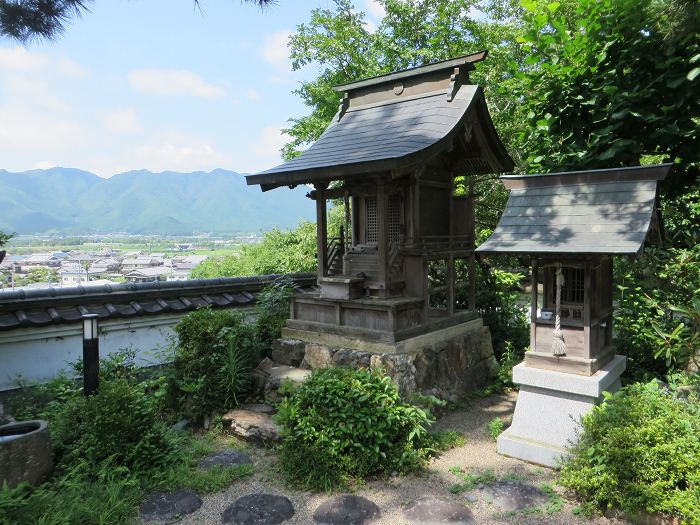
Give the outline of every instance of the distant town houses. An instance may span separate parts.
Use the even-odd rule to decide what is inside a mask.
[[[189,279],[194,268],[206,259],[207,255],[187,255],[178,251],[171,255],[164,253],[127,252],[122,254],[118,250],[80,251],[76,250],[67,252],[42,252],[23,256],[9,255],[0,263],[0,288],[7,289],[48,287],[83,286],[124,282],[147,282],[181,280]]]

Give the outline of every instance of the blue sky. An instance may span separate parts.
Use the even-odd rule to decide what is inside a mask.
[[[281,0],[265,12],[236,0],[202,0],[203,13],[195,9],[193,0],[97,0],[87,15],[70,23],[64,35],[54,42],[34,42],[25,47],[0,37],[0,167],[12,171],[61,166],[81,168],[105,177],[132,169],[191,171],[220,167],[240,172],[255,172],[280,163],[279,149],[286,141],[280,131],[290,117],[303,115],[308,111],[292,91],[302,79],[314,77],[314,68],[292,73],[286,42],[298,24],[307,22],[314,7],[329,7],[330,1]],[[378,23],[383,13],[373,0],[356,0],[357,7],[366,12],[370,23]]]

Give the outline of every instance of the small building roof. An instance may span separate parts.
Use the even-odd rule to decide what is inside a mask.
[[[138,268],[130,271],[124,274],[125,277],[155,277],[171,273],[171,268],[163,266],[157,266],[155,267]]]
[[[468,71],[474,69],[473,63],[483,59],[487,52],[479,53],[343,85],[336,88],[345,92],[339,112],[318,140],[299,156],[267,171],[246,177],[248,185],[259,184],[266,191],[280,186],[330,181],[354,176],[387,172],[400,173],[427,162],[439,154],[451,150],[459,135],[465,135],[472,148],[462,168],[464,173],[476,174],[512,171],[513,162],[499,139],[488,112],[482,88],[469,82]]]
[[[486,242],[477,248],[477,253],[517,253],[550,255],[585,254],[633,255],[639,253],[653,225],[660,229],[657,214],[657,182],[664,179],[672,164],[661,165],[504,177],[500,178],[511,191],[508,203],[496,229]]]

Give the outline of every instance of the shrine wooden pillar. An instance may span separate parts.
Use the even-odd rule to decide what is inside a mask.
[[[531,269],[531,296],[530,319],[530,341],[534,342],[536,338],[536,328],[538,300],[538,291],[539,285],[538,274],[540,265],[538,259],[532,259]],[[546,294],[546,288],[544,292]]]
[[[383,292],[379,295],[384,297],[388,288],[388,255],[389,241],[388,218],[388,197],[384,180],[380,180],[377,185],[377,234],[378,256],[378,268],[377,277]]]
[[[468,269],[467,280],[468,308],[472,311],[476,310],[476,259],[475,252],[472,251],[468,259]],[[474,251],[476,247],[475,220],[475,193],[474,180],[470,179],[469,185],[468,202],[467,231],[471,237],[470,246]]]
[[[317,193],[316,202],[317,226],[317,271],[319,280],[328,275],[327,262],[327,219],[326,194],[327,184],[318,183],[314,185]]]

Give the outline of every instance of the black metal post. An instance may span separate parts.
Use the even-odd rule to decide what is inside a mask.
[[[97,314],[88,314],[83,316],[83,372],[84,394],[86,396],[92,395],[97,392],[99,381],[99,336],[98,329]]]

